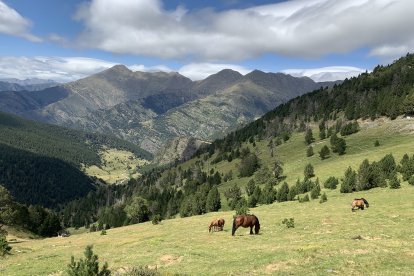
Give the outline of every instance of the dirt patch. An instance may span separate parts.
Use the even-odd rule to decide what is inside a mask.
[[[339,253],[346,255],[350,255],[359,254],[357,255],[366,254],[370,252],[371,251],[364,249],[356,249],[352,250],[344,249],[339,251],[341,252]]]
[[[177,256],[167,255],[163,255],[160,259],[164,266],[168,266],[173,265],[179,263],[183,260],[183,256]]]

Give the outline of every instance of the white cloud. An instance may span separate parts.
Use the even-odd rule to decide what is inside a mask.
[[[97,59],[81,57],[45,57],[41,56],[35,57],[12,57],[0,57],[0,79],[15,78],[23,80],[29,78],[49,79],[61,82],[66,82],[76,80],[100,72],[117,64],[113,62]],[[178,72],[188,77],[193,80],[200,80],[223,69],[232,69],[238,71],[243,74],[250,72],[251,70],[241,66],[229,64],[193,63],[181,67]],[[174,70],[165,65],[148,66],[136,64],[126,65],[130,70],[135,71],[155,72],[158,71],[170,72]]]
[[[99,72],[115,65],[116,63],[95,59],[79,57],[0,57],[0,78],[13,78],[22,79],[31,78],[50,79],[61,82],[65,82],[75,80]]]
[[[253,70],[251,70],[241,66],[229,64],[223,64],[203,63],[194,63],[185,65],[179,69],[179,73],[193,80],[201,80],[224,69],[231,69],[239,72],[244,75]]]
[[[346,78],[357,76],[367,70],[355,67],[343,66],[330,66],[332,67],[327,67],[307,69],[288,69],[281,71],[284,73],[289,74],[295,77],[301,77],[305,76],[310,78],[317,82],[328,81],[343,80]]]
[[[29,30],[31,26],[31,22],[27,19],[23,17],[15,10],[6,5],[3,1],[0,0],[0,33],[16,36],[22,37],[29,40],[33,42],[40,42],[43,40],[38,37],[31,34]]]
[[[316,57],[332,53],[345,53],[362,47],[372,49],[372,55],[384,55],[383,47],[402,47],[398,53],[404,50],[414,51],[414,44],[409,42],[414,35],[414,17],[411,13],[414,9],[414,0],[296,0],[244,9],[231,10],[218,12],[210,9],[190,12],[181,6],[174,10],[165,10],[161,0],[93,0],[79,9],[76,18],[84,23],[85,29],[78,42],[85,47],[96,48],[115,53],[145,55],[167,58],[176,58],[189,57],[204,60],[236,60],[254,57],[264,53],[308,57]]]

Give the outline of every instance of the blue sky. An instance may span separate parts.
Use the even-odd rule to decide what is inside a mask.
[[[89,1],[69,0],[62,1],[50,0],[0,0],[0,78],[16,77],[21,79],[35,77],[53,79],[64,82],[87,76],[119,63],[124,64],[133,70],[156,71],[177,71],[193,79],[201,79],[224,68],[232,68],[244,74],[254,69],[275,72],[285,72],[298,76],[308,76],[318,81],[348,77],[373,68],[376,64],[386,64],[414,49],[414,17],[410,14],[414,9],[414,0],[293,0],[289,1],[251,0],[93,0]]]

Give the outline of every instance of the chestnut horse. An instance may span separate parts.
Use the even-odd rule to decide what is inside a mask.
[[[363,198],[357,199],[357,198],[353,200],[352,205],[351,203],[352,209],[351,209],[354,213],[355,209],[359,209],[364,210],[364,206],[367,206],[365,207],[369,208],[369,204],[367,200]]]
[[[255,228],[255,234],[258,234],[260,229],[260,225],[259,220],[255,215],[239,215],[234,218],[233,223],[232,232],[232,236],[234,236],[235,232],[237,229],[237,228],[241,226],[245,228],[250,227],[250,234],[253,234],[253,225]]]
[[[214,220],[213,220],[208,228],[210,233],[212,228],[214,229],[212,230],[217,230],[218,228],[218,231],[222,231],[225,223],[225,220],[222,218]]]

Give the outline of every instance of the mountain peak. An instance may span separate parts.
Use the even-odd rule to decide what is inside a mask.
[[[124,65],[120,64],[116,65],[104,71],[106,73],[110,72],[111,73],[131,73],[132,71]]]

